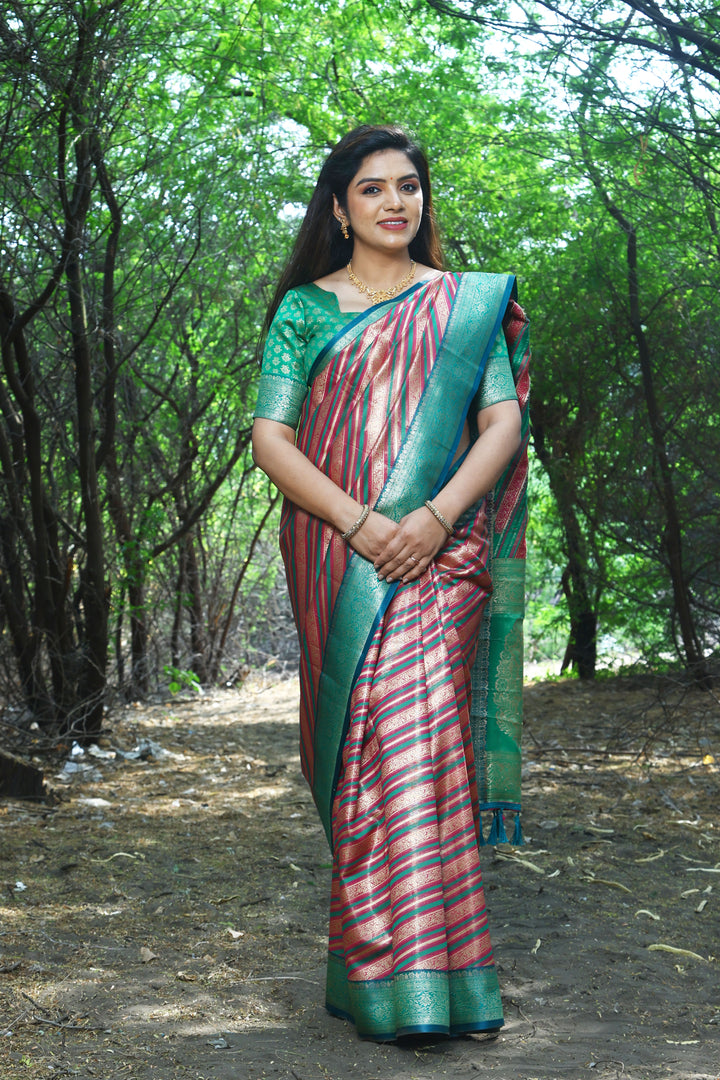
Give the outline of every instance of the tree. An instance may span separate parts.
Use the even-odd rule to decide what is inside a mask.
[[[93,423],[93,334],[87,308],[87,279],[84,256],[96,183],[109,199],[103,129],[111,125],[118,102],[108,91],[108,72],[117,61],[118,2],[79,19],[69,6],[56,7],[39,20],[28,7],[14,3],[0,19],[6,64],[5,95],[9,101],[3,145],[4,172],[17,181],[6,185],[3,246],[6,268],[0,282],[0,325],[4,378],[2,407],[4,422],[0,444],[3,475],[4,572],[0,588],[27,701],[37,713],[93,733],[101,727],[106,666],[108,604],[103,531]],[[42,421],[64,360],[74,369],[74,401],[70,399],[65,385],[51,433]],[[63,485],[54,492],[56,455],[69,453],[66,436],[70,435],[78,482],[74,492]],[[116,232],[114,223],[104,238],[106,284],[112,280]],[[60,314],[68,330],[64,343],[56,338],[51,325],[53,314]],[[107,287],[103,299],[102,332],[112,332],[107,320],[110,295]],[[42,350],[49,359],[48,367],[39,371],[33,354]],[[31,567],[31,591],[26,591],[20,575],[25,566]],[[66,34],[69,46],[59,57],[56,47]],[[41,143],[32,138],[38,129],[48,138]]]
[[[426,0],[428,6],[442,14],[515,36],[522,35],[534,40],[542,37],[548,42],[550,57],[556,57],[569,48],[574,51],[606,44],[624,46],[636,53],[645,53],[674,65],[684,65],[713,80],[720,80],[720,16],[714,4],[695,4],[691,12],[675,0],[663,8],[652,0],[611,0],[599,6],[586,0],[538,0],[530,7],[515,10],[513,18],[508,18],[506,6],[475,0],[462,8],[447,0]]]
[[[717,453],[712,423],[705,431],[706,455],[691,454],[686,433],[693,409],[707,415],[714,386],[714,350],[698,340],[696,326],[710,322],[708,284],[717,289],[718,218],[717,81],[720,71],[717,10],[706,6],[687,10],[631,0],[592,6],[579,0],[543,2],[508,17],[505,10],[487,2],[458,6],[441,0],[427,0],[430,7],[456,22],[502,31],[536,44],[534,62],[564,81],[570,132],[565,136],[556,120],[554,159],[568,162],[565,188],[581,220],[594,205],[593,228],[580,230],[570,214],[553,250],[555,267],[548,265],[537,242],[529,242],[530,276],[541,268],[550,280],[569,280],[566,265],[574,237],[580,238],[587,285],[576,272],[572,288],[584,295],[582,316],[595,326],[607,358],[605,378],[597,364],[590,397],[581,392],[571,404],[564,388],[585,386],[594,348],[580,357],[574,343],[583,340],[584,328],[568,304],[565,335],[572,344],[561,359],[539,327],[540,365],[534,387],[535,446],[548,472],[564,529],[567,562],[563,577],[571,624],[569,654],[586,678],[594,673],[593,641],[601,600],[618,593],[616,571],[639,557],[663,570],[670,593],[652,573],[653,589],[620,577],[621,583],[648,609],[667,603],[669,640],[678,639],[685,664],[697,680],[706,684],[705,649],[717,637],[717,562],[712,544],[698,551],[688,537],[708,536],[709,520],[717,521],[717,506],[704,495]],[[626,239],[623,289],[612,241],[596,228],[597,213],[607,214]],[[616,422],[633,441],[624,445],[606,436],[608,424]],[[621,495],[603,490],[602,476],[622,476]],[[600,234],[604,251],[602,266],[595,249]],[[691,384],[697,394],[691,403],[683,388]]]
[[[150,558],[187,539],[247,447],[250,426],[232,420],[243,413],[257,320],[246,323],[245,297],[225,305],[205,304],[213,256],[201,227],[211,185],[199,184],[189,197],[190,176],[164,184],[154,171],[169,160],[162,153],[192,120],[174,108],[165,84],[153,89],[162,19],[151,21],[156,6],[128,0],[99,5],[59,0],[49,4],[14,4],[0,22],[6,62],[2,96],[8,105],[3,149],[3,272],[0,281],[0,331],[3,362],[1,450],[3,535],[0,599],[10,632],[23,697],[34,713],[81,738],[94,738],[103,723],[110,610],[115,606],[121,624],[125,593],[131,624],[131,694],[147,690],[146,580]],[[193,352],[206,328],[226,351],[222,378]],[[207,279],[184,290],[196,267]],[[158,145],[158,120],[165,122],[167,146]],[[156,512],[170,501],[174,509],[168,521]],[[136,196],[145,184],[156,198]],[[116,582],[116,553],[124,569]]]
[[[219,678],[230,625],[219,631],[219,612],[232,612],[239,585],[257,575],[239,570],[226,603],[214,594],[232,558],[205,541],[221,510],[232,536],[242,491],[252,488],[247,451],[254,348],[267,292],[292,235],[296,204],[305,201],[318,158],[340,130],[359,118],[378,119],[395,107],[425,120],[418,93],[442,68],[463,76],[458,50],[409,24],[404,36],[388,29],[392,9],[364,9],[368,32],[357,55],[348,59],[341,38],[359,10],[329,10],[314,24],[274,3],[248,8],[237,27],[220,2],[198,9],[142,0],[14,2],[0,16],[6,137],[2,144],[1,291],[3,354],[0,511],[4,520],[0,595],[22,696],[33,713],[80,738],[95,738],[103,721],[111,630],[121,690],[129,696],[144,695],[166,659],[190,667],[199,680]],[[266,502],[249,508],[243,542],[257,552],[260,531],[270,512]],[[408,77],[401,96],[386,77],[396,66]],[[287,169],[287,154],[302,144],[301,168]],[[232,479],[238,485],[233,499],[223,493]],[[447,89],[442,110],[449,114],[453,94]]]
[[[518,271],[536,342],[535,441],[553,496],[554,570],[569,618],[568,664],[591,677],[598,632],[651,637],[657,652],[696,638],[696,653],[717,639],[720,605],[717,534],[717,356],[718,168],[712,37],[716,14],[605,3],[595,23],[584,0],[539,8],[508,38],[506,15],[487,4],[398,7],[383,0],[292,7],[269,0],[228,9],[222,0],[196,7],[162,0],[11,0],[0,14],[0,97],[5,107],[0,155],[0,519],[0,610],[6,698],[21,696],[34,714],[83,738],[96,737],[110,689],[142,697],[172,669],[193,684],[234,678],[265,634],[258,621],[278,564],[266,535],[276,518],[276,499],[253,472],[248,447],[256,367],[253,354],[264,310],[326,148],[353,123],[399,120],[417,132],[433,164],[437,208],[452,268]],[[629,304],[626,236],[610,203],[639,238],[642,300],[632,319]],[[638,348],[639,335],[649,347],[657,411],[650,425]],[[678,573],[667,531],[670,488],[683,556]]]

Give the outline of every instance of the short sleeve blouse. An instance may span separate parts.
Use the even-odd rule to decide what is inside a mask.
[[[335,294],[311,283],[289,291],[282,300],[269,330],[264,349],[258,396],[253,416],[273,420],[296,428],[308,389],[308,380],[314,362],[320,351],[360,313],[340,311]],[[501,401],[515,399],[516,393],[504,334],[499,333],[491,350],[473,407],[476,411]]]

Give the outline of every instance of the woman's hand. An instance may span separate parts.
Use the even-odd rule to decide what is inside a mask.
[[[423,506],[406,515],[395,527],[395,532],[376,555],[373,562],[379,577],[389,582],[401,579],[406,583],[415,580],[423,574],[448,539],[448,533],[429,510]],[[364,526],[357,535],[362,533]]]
[[[378,512],[371,511],[366,520],[358,531],[348,542],[351,547],[362,556],[374,564],[379,556],[390,544],[400,529],[400,525],[391,519]]]

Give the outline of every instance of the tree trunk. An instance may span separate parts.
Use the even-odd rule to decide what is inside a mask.
[[[86,550],[84,562],[80,572],[79,598],[82,606],[82,625],[83,631],[76,705],[73,716],[66,721],[65,728],[81,743],[96,738],[102,727],[106,681],[108,637],[108,598],[105,579],[104,536],[95,459],[94,412],[91,359],[87,331],[80,265],[78,260],[72,257],[67,266],[68,292],[72,330],[78,427],[78,455],[82,510],[85,523]]]
[[[190,630],[192,657],[191,667],[199,682],[204,685],[208,683],[207,646],[203,615],[203,589],[197,560],[196,541],[193,534],[189,534],[185,539],[186,557],[187,590],[189,602],[187,606],[190,620]]]
[[[39,800],[43,800],[47,795],[42,771],[16,757],[8,752],[0,750],[0,797]]]
[[[694,620],[689,592],[684,570],[682,531],[671,467],[665,442],[664,427],[657,399],[653,366],[640,312],[637,255],[637,236],[634,228],[627,227],[627,245],[628,286],[631,324],[637,347],[645,399],[655,458],[660,476],[660,494],[664,510],[665,526],[662,542],[666,555],[672,585],[673,595],[687,667],[697,683],[708,689],[710,685],[710,678]]]
[[[711,680],[694,620],[690,595],[684,568],[682,528],[665,435],[665,430],[655,387],[655,373],[641,313],[637,237],[636,229],[609,194],[588,145],[587,134],[581,122],[579,130],[585,168],[607,211],[625,235],[629,315],[631,331],[636,344],[654,457],[659,476],[658,493],[663,512],[665,526],[662,539],[687,669],[697,684],[705,689],[710,688]],[[581,119],[587,104],[586,98],[580,112]]]
[[[16,522],[8,517],[0,517],[0,602],[6,625],[12,641],[23,699],[32,714],[40,718],[47,713],[50,698],[38,661],[38,636],[28,625],[22,576],[16,541]]]
[[[22,663],[22,681],[27,694],[26,701],[39,720],[51,721],[63,715],[71,700],[66,661],[72,655],[72,637],[64,606],[68,579],[57,546],[57,532],[55,515],[46,497],[40,420],[35,403],[35,380],[23,329],[29,313],[18,316],[8,294],[0,290],[0,333],[4,376],[14,405],[2,410],[5,417],[17,413],[15,424],[24,459],[22,470],[6,442],[2,462],[4,480],[10,495],[15,529],[23,529],[25,545],[28,551],[32,588],[12,589],[6,612],[11,625],[16,658]],[[10,560],[6,572],[11,583],[19,569],[10,537],[6,535],[2,555]],[[50,666],[51,694],[44,693],[42,677],[36,671],[41,652],[45,652]]]
[[[571,667],[583,681],[595,678],[596,667],[597,609],[593,601],[586,542],[576,510],[578,500],[572,477],[572,463],[565,458],[556,460],[547,444],[543,404],[536,398],[531,403],[532,434],[535,451],[547,474],[556,503],[564,534],[567,563],[562,579],[562,587],[567,600],[570,622],[569,639],[561,670]]]

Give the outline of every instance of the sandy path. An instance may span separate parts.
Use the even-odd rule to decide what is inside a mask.
[[[0,803],[0,1079],[21,1080],[62,1077],[136,1080],[290,1078],[301,1080],[473,1078],[486,1073],[498,1080],[547,1080],[622,1077],[626,1080],[720,1080],[720,1036],[720,724],[717,707],[706,695],[683,692],[664,702],[651,682],[614,679],[586,688],[577,683],[538,683],[526,691],[525,830],[532,840],[513,862],[486,848],[486,886],[508,1023],[497,1041],[482,1044],[468,1038],[410,1047],[367,1044],[322,1008],[329,854],[297,761],[295,715],[296,683],[254,684],[186,702],[126,709],[105,746],[128,749],[149,738],[155,751],[145,761],[81,758],[92,769],[56,785],[62,800],[53,808]],[[687,951],[681,954],[649,948],[659,944]],[[640,757],[650,729],[656,739]]]

